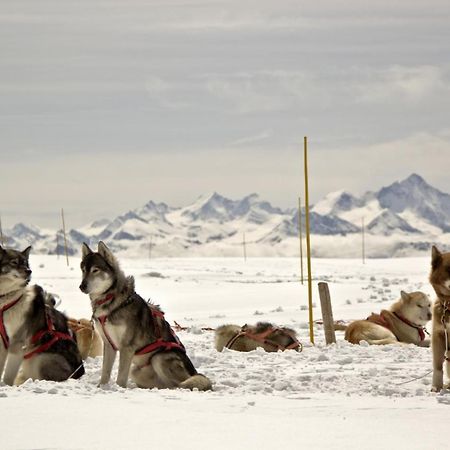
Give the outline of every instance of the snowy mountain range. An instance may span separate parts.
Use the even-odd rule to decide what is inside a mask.
[[[174,208],[164,203],[149,202],[112,220],[102,219],[75,230],[71,229],[67,235],[69,254],[74,255],[78,253],[82,242],[94,244],[102,239],[116,252],[128,257],[199,256],[243,256],[244,239],[248,256],[294,256],[299,254],[298,229],[298,210],[277,208],[254,193],[239,200],[232,200],[214,193],[200,197],[193,203],[183,208]],[[450,195],[433,188],[420,175],[414,174],[406,179],[382,188],[377,192],[368,192],[359,198],[346,191],[331,192],[311,208],[312,253],[316,257],[358,257],[361,253],[362,229],[364,225],[367,257],[413,256],[428,253],[431,243],[437,243],[443,246],[450,244]],[[7,246],[22,248],[32,244],[35,253],[51,254],[64,253],[62,230],[46,230],[20,223],[5,232]]]

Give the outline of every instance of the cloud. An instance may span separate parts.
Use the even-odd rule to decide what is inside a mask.
[[[448,70],[441,67],[426,65],[428,66],[418,66],[408,67],[396,65],[383,70],[379,70],[372,73],[361,83],[357,87],[357,94],[359,102],[368,103],[398,102],[419,103],[437,95],[448,95],[450,92],[450,79]]]

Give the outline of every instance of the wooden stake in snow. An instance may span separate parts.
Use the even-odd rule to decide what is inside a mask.
[[[0,218],[0,242],[3,247],[4,244],[4,238],[2,228],[1,215]]]
[[[246,246],[245,231],[243,234],[243,249],[244,261],[246,261],[247,257]]]
[[[318,285],[320,299],[324,331],[326,344],[329,345],[336,342],[336,338],[335,334],[334,323],[331,301],[328,284],[321,281]]]
[[[362,261],[364,265],[365,263],[365,221],[363,216],[362,221],[362,257]]]
[[[313,314],[312,291],[311,261],[310,231],[309,210],[309,195],[308,172],[308,165],[307,138],[305,135],[304,140],[304,171],[305,193],[305,219],[306,235],[307,257],[308,281],[308,296],[309,316],[309,320],[310,342],[314,345],[314,331]]]
[[[63,230],[64,240],[64,245],[66,258],[67,266],[69,266],[68,250],[67,245],[66,230],[65,226],[65,222],[64,211],[62,207],[61,211],[62,219]]]
[[[304,283],[303,260],[303,247],[302,228],[302,224],[301,203],[301,199],[299,196],[298,201],[298,227],[299,237],[300,257],[300,264],[301,282],[302,286]]]

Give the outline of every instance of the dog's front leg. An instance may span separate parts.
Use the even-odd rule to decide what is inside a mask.
[[[106,341],[104,341],[103,352],[103,358],[102,373],[100,383],[100,385],[108,384],[110,380],[112,370],[116,356],[117,351],[113,349],[113,347]]]
[[[117,384],[122,387],[126,389],[131,365],[134,354],[135,353],[128,348],[123,348],[120,350],[119,369],[117,379]]]
[[[432,391],[434,392],[438,392],[442,389],[443,385],[443,365],[445,358],[445,338],[443,332],[433,332],[432,337],[433,368]]]
[[[13,385],[20,367],[23,360],[23,353],[9,353],[6,366],[4,377],[4,382],[11,386]]]
[[[2,348],[0,348],[0,381],[1,381],[8,353],[6,349]]]

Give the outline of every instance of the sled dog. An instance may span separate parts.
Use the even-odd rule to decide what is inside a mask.
[[[430,282],[436,292],[437,298],[434,303],[433,308],[432,333],[432,342],[433,368],[432,390],[436,392],[443,388],[443,366],[445,360],[447,378],[450,376],[450,275],[450,252],[446,253],[441,253],[434,245],[432,248],[432,257],[430,277]],[[449,388],[448,384],[444,387]]]
[[[81,291],[89,295],[96,327],[103,341],[103,364],[100,385],[107,384],[110,380],[112,369],[117,352],[119,352],[119,363],[117,385],[126,388],[129,375],[139,388],[180,388],[206,390],[212,389],[211,380],[197,372],[187,355],[185,349],[156,305],[150,305],[135,292],[133,277],[126,277],[121,269],[115,257],[104,243],[100,241],[97,252],[93,252],[86,243],[82,245],[82,257],[81,266],[82,274]]]
[[[0,247],[0,378],[4,371],[3,382],[12,386],[21,366],[21,379],[25,380],[29,378],[56,381],[63,381],[70,377],[79,379],[84,373],[84,367],[74,339],[67,327],[67,320],[65,316],[54,308],[45,292],[38,286],[28,286],[32,272],[28,262],[31,246],[21,252]]]
[[[68,325],[71,331],[75,334],[77,343],[82,359],[86,360],[89,356],[94,358],[103,354],[103,341],[90,320],[82,318],[78,320],[69,317],[68,321]]]
[[[259,322],[255,325],[246,325],[242,326],[230,324],[218,327],[215,332],[215,344],[216,350],[220,352],[225,348],[243,352],[248,352],[254,350],[260,346],[267,352],[275,352],[281,350],[293,349],[298,351],[302,351],[302,346],[297,339],[295,331],[285,327],[278,327],[270,323],[264,322]]]
[[[404,343],[427,347],[430,345],[430,340],[425,338],[426,329],[425,328],[426,323],[431,319],[431,302],[427,295],[421,292],[417,292],[407,293],[402,290],[400,299],[391,306],[389,310],[382,310],[379,315],[374,313],[365,320],[358,320],[349,324],[345,332],[345,339],[351,343],[358,344],[363,341],[376,345]]]

